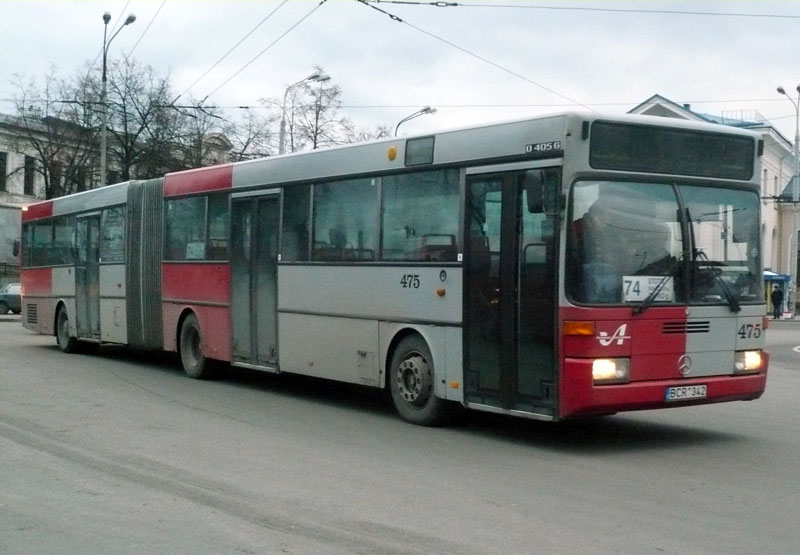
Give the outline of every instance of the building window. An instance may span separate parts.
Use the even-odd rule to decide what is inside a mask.
[[[24,163],[24,195],[35,196],[34,188],[35,174],[35,158],[29,156],[25,156]]]
[[[0,191],[6,191],[6,184],[7,162],[7,152],[0,152]]]

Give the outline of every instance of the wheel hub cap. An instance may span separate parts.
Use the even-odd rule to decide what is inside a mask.
[[[430,392],[430,375],[427,363],[423,357],[418,355],[414,355],[409,357],[400,364],[396,376],[398,393],[408,402],[417,405],[422,405],[428,399]]]

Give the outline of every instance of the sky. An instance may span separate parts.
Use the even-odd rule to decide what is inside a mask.
[[[249,106],[259,110],[260,98],[282,98],[287,87],[311,74],[320,65],[342,91],[342,115],[363,128],[391,126],[426,105],[438,111],[403,123],[400,134],[425,133],[450,128],[541,115],[567,110],[625,113],[656,93],[705,114],[753,117],[756,111],[789,140],[795,137],[796,109],[775,87],[782,84],[797,102],[796,86],[800,83],[800,0],[764,1],[647,1],[469,0],[445,2],[361,2],[354,0],[74,0],[0,0],[0,113],[14,113],[15,77],[41,78],[52,68],[65,77],[99,59],[103,42],[103,12],[110,12],[109,37],[131,12],[137,21],[121,30],[109,47],[109,61],[128,55],[170,77],[179,103],[191,98],[222,107]]]

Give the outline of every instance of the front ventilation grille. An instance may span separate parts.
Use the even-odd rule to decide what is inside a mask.
[[[664,322],[662,330],[664,334],[684,334],[707,333],[710,331],[710,321],[681,321],[677,322]]]
[[[26,306],[26,322],[30,324],[38,324],[38,305],[33,303],[28,303]]]

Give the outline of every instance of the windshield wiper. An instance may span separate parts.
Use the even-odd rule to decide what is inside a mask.
[[[726,299],[731,312],[737,313],[741,311],[741,307],[735,296],[731,291],[722,276],[713,266],[709,266],[713,277],[717,280]],[[705,252],[701,251],[695,251],[694,256],[695,260],[703,260],[707,262],[710,262]]]
[[[674,277],[674,275],[680,264],[682,256],[682,253],[680,258],[676,258],[674,262],[655,287],[645,299],[633,309],[633,315],[637,315],[642,313],[650,307],[669,279]]]

